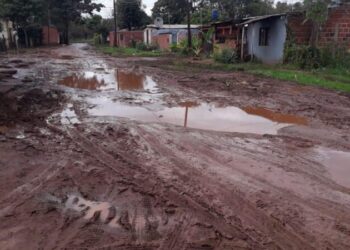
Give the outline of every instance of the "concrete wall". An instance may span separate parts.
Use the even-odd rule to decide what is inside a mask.
[[[281,17],[271,18],[250,24],[247,28],[248,55],[252,55],[259,60],[265,63],[272,64],[278,63],[283,61],[284,46],[286,39],[287,32],[286,31],[286,22],[285,18]],[[268,37],[268,46],[259,46],[259,38],[260,28],[269,28]]]

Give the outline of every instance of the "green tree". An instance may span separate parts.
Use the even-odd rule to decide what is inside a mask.
[[[62,31],[63,35],[63,44],[69,44],[69,31],[71,22],[79,22],[82,18],[82,14],[88,14],[92,15],[94,10],[100,11],[103,6],[102,4],[97,4],[90,0],[61,0],[57,1],[53,1],[51,7],[52,22]]]
[[[130,30],[133,28],[139,28],[145,25],[150,23],[151,20],[142,8],[142,1],[140,0],[119,0],[117,3],[117,11],[118,23],[120,28],[128,28],[126,29]]]
[[[163,18],[164,22],[170,24],[175,24],[184,23],[186,18],[187,8],[187,4],[188,4],[187,0],[179,0],[175,1],[171,0],[158,0],[155,4],[152,10],[153,15],[153,18],[159,17]]]
[[[318,43],[318,39],[321,26],[327,21],[328,15],[328,7],[331,1],[329,0],[304,0],[304,4],[306,11],[306,18],[312,22],[313,26],[310,39],[310,45],[313,47],[317,47]]]
[[[28,32],[30,28],[42,22],[44,14],[44,4],[43,0],[0,0],[0,17],[5,18],[13,22],[16,27],[22,29],[24,33],[25,39],[25,44],[28,48],[30,44]]]

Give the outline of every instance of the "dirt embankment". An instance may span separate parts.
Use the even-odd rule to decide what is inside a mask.
[[[57,48],[49,53],[44,49],[39,57],[51,63],[38,62],[28,69],[45,78],[25,84],[20,79],[12,78],[0,86],[0,238],[0,249],[177,249],[349,249],[350,225],[350,188],[335,178],[321,157],[326,147],[336,150],[349,150],[350,101],[349,96],[317,88],[304,87],[289,83],[251,76],[241,72],[183,72],[150,67],[150,61],[138,62],[101,56],[79,45]],[[243,108],[259,106],[283,113],[297,115],[307,119],[307,125],[285,127],[276,135],[212,131],[111,116],[98,117],[88,112],[94,107],[88,99],[98,100],[101,105],[112,102],[132,104],[136,109],[149,104],[156,106],[160,102],[170,108],[184,102],[214,102],[217,107],[235,106]],[[58,82],[71,73],[84,72],[84,76],[94,73],[93,82],[98,81],[105,66],[145,72],[157,82],[157,91],[118,91],[114,89],[82,90],[56,86]],[[66,114],[70,122],[62,123],[60,111],[70,105]],[[23,60],[32,60],[34,55],[28,53]],[[132,86],[139,86],[137,78]]]

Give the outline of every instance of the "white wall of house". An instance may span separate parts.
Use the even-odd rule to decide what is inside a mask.
[[[285,44],[287,33],[286,25],[286,21],[284,17],[276,17],[274,18],[268,19],[255,22],[248,25],[247,29],[247,33],[248,53],[264,63],[273,64],[279,63],[283,61],[284,46]],[[260,45],[259,43],[260,29],[263,28],[268,28],[268,44],[264,46]]]

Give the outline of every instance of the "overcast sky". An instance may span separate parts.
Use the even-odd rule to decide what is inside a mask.
[[[94,0],[95,2],[104,4],[105,6],[105,7],[101,12],[100,14],[104,17],[111,17],[112,13],[113,5],[113,0]],[[143,0],[143,4],[146,5],[146,10],[147,14],[151,15],[151,11],[156,0]],[[292,3],[300,1],[301,0],[279,0],[279,1],[283,2],[287,2]],[[276,3],[278,0],[275,0]],[[173,0],[175,1],[177,0]]]

